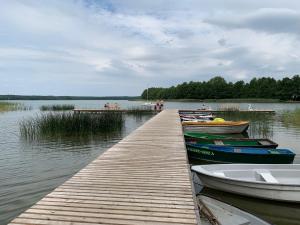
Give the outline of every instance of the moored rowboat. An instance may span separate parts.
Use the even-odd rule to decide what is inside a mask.
[[[188,131],[204,133],[210,133],[221,134],[230,133],[232,134],[237,133],[241,133],[247,130],[249,126],[249,122],[247,121],[236,121],[238,122],[230,121],[215,121],[195,122],[190,122],[186,121],[188,122],[182,122],[183,127],[184,131]]]
[[[277,148],[278,144],[268,139],[256,139],[238,138],[212,139],[198,138],[187,136],[185,136],[185,140],[187,143],[198,144],[207,144],[221,146],[241,147],[263,148]]]
[[[184,132],[184,136],[187,137],[191,138],[204,139],[213,139],[211,140],[218,139],[222,139],[233,138],[233,135],[229,134],[218,135],[214,134],[205,133],[193,132]]]
[[[276,164],[278,165],[270,164],[217,164],[213,165],[192,166],[192,171],[196,172],[203,185],[211,188],[238,194],[255,197],[273,200],[293,202],[300,203],[300,164]]]
[[[246,225],[244,224],[253,225],[271,225],[255,216],[223,202],[217,200],[213,198],[202,195],[198,195],[197,198],[200,211],[200,214],[204,216],[208,220],[207,224],[222,225]],[[206,221],[201,220],[202,224],[206,224]]]
[[[207,114],[209,115],[180,115],[181,122],[182,121],[192,121],[196,122],[203,121],[209,121],[214,119],[215,117],[211,114]]]
[[[200,144],[186,143],[187,150],[188,152],[188,156],[193,159],[203,160],[212,162],[223,163],[257,163],[262,164],[271,163],[275,164],[292,163],[294,159],[295,155],[293,152],[287,149],[281,149],[259,148],[233,147],[229,146],[207,145]]]

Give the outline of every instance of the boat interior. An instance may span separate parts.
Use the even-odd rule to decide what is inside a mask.
[[[228,178],[239,179],[247,181],[256,181],[277,184],[275,183],[286,184],[292,184],[299,185],[300,183],[300,170],[282,170],[278,169],[278,170],[257,169],[255,170],[228,170],[216,171],[212,173],[215,175],[221,177]]]

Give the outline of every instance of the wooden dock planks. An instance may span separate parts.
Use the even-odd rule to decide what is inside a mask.
[[[127,224],[146,225],[195,224],[199,223],[191,185],[190,174],[179,116],[177,110],[165,110],[154,117],[124,139],[101,155],[95,160],[33,206],[11,222],[11,224],[38,224],[73,225],[84,224],[88,225],[95,224]]]

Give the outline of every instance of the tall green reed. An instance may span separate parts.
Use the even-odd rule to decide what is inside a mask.
[[[54,105],[42,105],[40,108],[41,111],[61,111],[72,110],[76,107],[74,105],[70,104],[56,104]]]
[[[20,133],[23,138],[32,140],[48,136],[58,136],[65,135],[63,136],[80,135],[88,135],[95,134],[101,132],[109,132],[117,130],[121,130],[123,128],[124,120],[122,113],[118,112],[108,112],[96,114],[82,113],[73,113],[69,112],[57,113],[49,112],[51,113],[46,113],[40,114],[34,117],[24,120],[20,122]]]
[[[141,107],[135,106],[137,107],[131,107],[127,109],[127,114],[132,115],[141,116],[145,114],[152,114],[157,113],[149,106],[145,106]]]
[[[280,119],[284,125],[288,127],[288,126],[292,126],[291,125],[296,127],[300,127],[300,108],[298,108],[292,111],[286,111],[281,114]]]
[[[273,132],[274,120],[276,119],[274,113],[264,113],[258,112],[252,111],[254,112],[248,111],[250,112],[231,111],[228,111],[224,112],[218,112],[216,115],[225,119],[226,120],[237,121],[242,120],[251,122],[250,123],[250,125],[248,129],[250,136],[260,138],[270,138],[273,136]]]
[[[1,101],[0,104],[0,112],[14,111],[21,110],[31,110],[31,107],[29,106],[25,106],[24,104],[12,102],[5,102]]]

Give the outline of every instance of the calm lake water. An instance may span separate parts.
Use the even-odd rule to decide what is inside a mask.
[[[19,122],[24,119],[34,116],[40,113],[39,108],[42,105],[59,104],[73,104],[78,108],[102,108],[107,101],[74,101],[14,101],[22,103],[33,108],[29,111],[20,111],[0,113],[0,220],[0,224],[6,224],[12,219],[70,177],[110,147],[141,125],[151,117],[151,115],[146,115],[141,117],[131,116],[126,116],[124,127],[122,131],[113,133],[80,138],[45,139],[34,142],[29,142],[21,138],[19,132]],[[280,120],[280,113],[285,110],[292,110],[296,108],[300,108],[300,104],[256,103],[252,103],[252,107],[258,109],[272,109],[276,111],[276,115],[262,118],[251,118],[251,124],[248,135],[251,137],[267,137],[272,139],[279,144],[279,147],[286,148],[290,148],[297,154],[294,163],[300,163],[300,128],[292,125],[283,124]],[[276,203],[221,193],[210,190],[203,190],[207,193],[258,215],[276,224],[300,224],[300,205]],[[165,108],[191,109],[197,109],[204,103],[180,102],[165,102]],[[135,106],[140,106],[143,102],[133,101],[109,101],[116,102],[123,108],[129,108]],[[208,103],[214,110],[224,106],[224,103]],[[247,103],[233,105],[245,109],[249,106]]]

